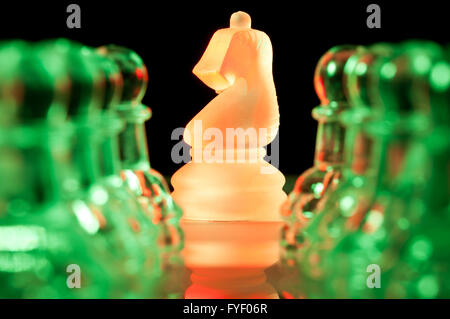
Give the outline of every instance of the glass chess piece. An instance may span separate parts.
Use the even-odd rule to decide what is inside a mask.
[[[121,176],[121,171],[118,136],[124,127],[124,122],[118,115],[115,110],[123,87],[123,81],[119,68],[115,62],[103,56],[96,54],[100,68],[104,74],[105,84],[105,93],[101,104],[102,108],[97,129],[100,133],[98,154],[100,162],[99,171],[99,180],[103,188],[107,191],[111,198],[111,202],[118,207],[127,220],[127,226],[133,230],[133,234],[138,240],[141,247],[133,247],[145,253],[144,259],[141,260],[143,269],[140,272],[139,278],[141,282],[140,288],[142,297],[162,297],[161,286],[162,269],[160,264],[158,251],[155,247],[155,243],[157,239],[157,230],[155,226],[148,217],[134,194],[124,182]]]
[[[249,15],[243,12],[235,12],[230,19],[230,27],[218,30],[211,39],[202,57],[192,71],[203,82],[218,93],[187,125],[183,137],[187,144],[191,146],[192,160],[175,172],[171,180],[174,187],[173,197],[183,210],[183,220],[236,221],[281,221],[277,210],[287,195],[281,190],[286,178],[272,165],[264,160],[265,152],[264,147],[275,139],[279,124],[279,113],[272,73],[272,49],[270,40],[264,32],[251,28],[251,20]],[[220,137],[212,146],[208,143],[204,143],[203,136],[212,130]],[[229,135],[230,130],[235,132]]]
[[[318,122],[314,166],[299,176],[293,190],[281,207],[281,214],[285,224],[282,230],[282,256],[278,271],[282,273],[278,287],[280,294],[286,298],[306,298],[313,294],[320,294],[321,286],[308,272],[304,273],[302,264],[305,263],[309,233],[305,231],[320,209],[320,204],[332,194],[340,182],[341,174],[344,158],[344,142],[346,138],[346,127],[339,121],[340,115],[349,108],[347,96],[344,85],[345,74],[344,69],[347,61],[353,54],[363,51],[363,47],[351,45],[341,45],[331,49],[321,57],[316,67],[314,78],[314,87],[322,104],[313,109],[312,115]],[[307,266],[315,261],[311,259],[305,267],[307,271],[314,270]]]
[[[297,180],[294,188],[281,208],[281,213],[286,223],[283,233],[283,243],[288,251],[295,251],[302,246],[305,240],[303,230],[317,212],[317,207],[322,198],[329,192],[333,190],[339,181],[344,151],[343,147],[345,135],[345,129],[338,120],[339,114],[348,108],[348,103],[343,86],[344,66],[350,56],[363,48],[349,44],[332,48],[322,56],[316,67],[314,78],[314,84],[316,92],[321,102],[319,106],[313,109],[312,115],[318,122],[314,166],[301,174]]]
[[[112,184],[105,182],[104,170],[105,156],[101,151],[107,141],[104,130],[108,124],[107,110],[113,100],[109,100],[109,96],[115,94],[114,86],[118,75],[118,67],[111,62],[97,55],[92,49],[62,39],[48,44],[51,50],[61,50],[65,56],[71,83],[68,93],[68,115],[75,132],[71,140],[70,163],[67,167],[64,179],[65,191],[71,209],[78,219],[82,220],[88,215],[93,216],[96,222],[93,233],[105,247],[105,258],[116,271],[115,278],[116,286],[110,290],[113,298],[147,298],[156,296],[156,281],[160,274],[159,259],[156,249],[152,249],[152,236],[156,235],[155,229],[140,212],[139,207],[130,200],[124,200],[125,193],[120,194]]]
[[[356,232],[345,235],[325,259],[328,288],[330,294],[337,297],[362,298],[432,298],[438,296],[439,286],[437,278],[445,280],[446,276],[437,276],[439,267],[445,266],[445,263],[432,263],[432,248],[442,246],[442,231],[436,232],[436,236],[427,237],[421,225],[433,220],[437,210],[428,210],[423,198],[432,185],[427,181],[430,173],[429,167],[436,167],[426,142],[431,137],[430,130],[433,125],[430,116],[429,110],[449,106],[444,104],[434,105],[427,101],[430,92],[428,83],[432,68],[438,61],[442,62],[442,51],[436,44],[425,42],[407,42],[399,46],[391,57],[381,59],[375,68],[377,78],[373,85],[379,102],[373,103],[379,113],[378,121],[367,127],[368,132],[374,136],[384,135],[386,139],[385,147],[381,154],[381,162],[377,180],[376,197]],[[380,266],[382,282],[378,289],[369,289],[368,274],[366,270],[369,265]],[[432,228],[439,229],[428,224],[428,236]],[[441,222],[443,226],[447,221],[444,216]],[[440,212],[445,211],[445,205],[442,205]]]
[[[328,253],[343,236],[358,229],[361,222],[375,198],[376,173],[378,172],[380,150],[383,143],[382,139],[373,137],[365,131],[365,126],[375,118],[370,98],[374,74],[370,73],[373,69],[373,64],[381,58],[392,53],[391,47],[386,44],[376,44],[364,50],[360,50],[349,58],[344,68],[344,90],[348,96],[349,108],[340,114],[339,121],[346,131],[344,146],[343,164],[341,170],[340,181],[336,188],[321,200],[317,207],[317,213],[306,227],[304,231],[306,240],[301,250],[302,261],[300,265],[304,276],[308,277],[308,297],[324,297],[323,284],[323,255]]]
[[[66,104],[63,103],[65,95],[61,89],[67,87],[69,82],[63,58],[56,52],[43,50],[20,41],[0,43],[0,178],[8,183],[1,183],[0,190],[0,287],[0,297],[5,298],[106,298],[114,296],[111,292],[116,285],[114,278],[117,274],[116,269],[105,256],[107,249],[103,242],[92,235],[97,224],[95,218],[87,213],[81,221],[69,210],[67,201],[63,196],[62,170],[66,164],[69,152],[70,129],[60,123]],[[81,272],[79,278],[70,276],[77,266]],[[81,288],[75,288],[79,283]]]
[[[174,200],[182,207],[184,213],[181,223],[186,236],[184,254],[187,268],[192,271],[192,284],[185,293],[185,298],[278,298],[278,294],[266,280],[265,269],[276,263],[279,256],[278,234],[282,223],[277,210],[287,196],[282,190],[284,176],[273,166],[264,160],[264,146],[272,142],[278,130],[279,122],[278,106],[272,74],[272,49],[270,40],[264,32],[251,28],[251,17],[245,12],[235,12],[230,19],[230,27],[218,30],[213,36],[200,60],[192,72],[209,87],[219,94],[203,108],[187,125],[183,137],[191,148],[192,160],[177,171],[172,178]],[[202,139],[204,133],[211,129],[223,138],[211,152]],[[246,130],[255,139],[239,136],[238,129]],[[230,128],[235,130],[232,143],[226,139]],[[195,134],[200,124],[200,135]]]
[[[159,286],[166,292],[159,292],[165,297],[175,297],[181,289],[176,276],[181,275],[182,261],[179,254],[183,244],[183,235],[179,223],[182,211],[172,199],[167,183],[162,175],[151,167],[149,159],[145,123],[152,115],[151,109],[141,102],[147,88],[148,78],[148,71],[142,60],[134,51],[114,45],[109,45],[96,49],[99,54],[115,62],[119,67],[123,80],[123,91],[114,109],[124,123],[124,128],[119,134],[119,152],[121,164],[121,175],[125,183],[137,198],[147,216],[157,228],[157,236],[154,243],[159,251],[162,269],[165,273],[164,277],[165,283]]]

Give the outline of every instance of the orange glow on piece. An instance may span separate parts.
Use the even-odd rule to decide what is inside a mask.
[[[279,210],[286,197],[282,189],[286,179],[276,168],[263,159],[265,152],[259,152],[252,162],[248,156],[256,149],[261,150],[275,138],[279,123],[279,112],[272,72],[272,46],[269,38],[264,32],[252,29],[250,16],[243,12],[236,12],[231,16],[229,28],[221,29],[214,34],[203,55],[192,71],[203,83],[218,93],[186,126],[184,139],[191,147],[192,160],[174,174],[171,181],[174,188],[173,198],[183,211],[183,217],[180,224],[184,231],[185,241],[183,255],[186,265],[192,272],[192,284],[185,293],[185,298],[278,298],[277,291],[266,282],[264,270],[277,262],[279,258],[279,240],[282,224]],[[252,131],[257,140],[257,145],[251,144],[250,137],[242,143],[229,143],[226,132],[239,129]],[[203,137],[210,129],[224,138],[212,152],[207,153],[210,144]],[[214,160],[221,151],[232,155],[230,160],[218,161]],[[244,155],[244,161],[237,161],[240,155]],[[203,157],[196,161],[197,152]]]
[[[172,178],[174,188],[173,197],[183,210],[185,219],[202,220],[264,220],[269,221],[280,220],[279,209],[287,195],[281,190],[285,180],[283,175],[260,156],[254,161],[246,160],[243,164],[236,161],[211,162],[204,150],[207,145],[203,140],[203,135],[208,128],[220,132],[224,139],[222,146],[223,153],[248,154],[251,150],[249,144],[240,145],[236,143],[230,146],[226,141],[227,129],[249,129],[256,133],[258,145],[261,149],[273,140],[279,125],[279,113],[275,87],[272,74],[272,46],[269,38],[264,32],[252,29],[250,16],[243,12],[236,12],[231,16],[229,28],[221,29],[214,34],[203,55],[193,70],[194,74],[208,86],[220,93],[204,107],[188,124],[185,130],[184,140],[192,147],[191,154],[198,152],[203,156],[201,162],[191,161],[176,172]],[[201,123],[200,135],[195,133],[195,120]],[[273,173],[267,174],[260,173],[269,168],[273,168]],[[268,134],[264,138],[258,133],[263,130]]]
[[[276,129],[279,125],[279,114],[275,87],[272,72],[272,46],[269,37],[263,32],[251,28],[251,20],[249,15],[243,12],[237,12],[232,15],[229,28],[219,30],[214,34],[203,55],[192,71],[205,84],[220,94],[202,109],[186,127],[189,134],[185,134],[185,140],[190,146],[194,145],[191,140],[194,135],[193,121],[202,120],[203,131],[209,128],[217,128],[221,130],[224,137],[226,128],[258,128]],[[270,135],[263,146],[271,142],[276,135]]]

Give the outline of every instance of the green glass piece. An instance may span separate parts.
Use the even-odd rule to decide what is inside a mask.
[[[124,123],[117,114],[115,109],[122,93],[123,85],[123,79],[119,68],[114,61],[96,53],[96,57],[98,65],[104,76],[104,96],[101,106],[102,111],[100,116],[101,122],[97,127],[97,133],[99,133],[99,151],[98,153],[100,162],[99,173],[99,181],[102,186],[108,193],[111,198],[111,201],[125,217],[127,227],[133,229],[133,235],[137,240],[141,247],[140,252],[145,254],[144,262],[141,266],[140,277],[141,282],[140,287],[142,297],[159,297],[163,296],[161,289],[161,267],[157,250],[154,244],[157,239],[157,228],[153,224],[149,216],[142,208],[138,200],[129,187],[124,182],[121,177],[121,166],[119,154],[119,143],[118,139],[119,133],[124,129]]]
[[[19,109],[20,98],[20,84],[17,79],[20,68],[20,64],[23,57],[24,48],[28,45],[21,41],[11,41],[9,42],[0,42],[0,81],[1,85],[0,96],[0,106],[2,110],[0,117],[0,124],[3,126],[7,126],[17,122],[17,113]]]
[[[120,46],[112,45],[108,45],[98,49],[98,51],[101,55],[106,56],[114,61],[120,67],[120,71],[123,79],[123,89],[120,98],[121,104],[127,104],[129,107],[134,106],[139,106],[145,94],[148,83],[148,71],[141,57],[135,52],[129,49]]]
[[[1,103],[4,110],[5,110],[1,117],[1,121],[4,125],[25,124],[38,121],[46,121],[53,125],[57,125],[63,123],[67,112],[64,102],[64,97],[57,88],[62,88],[68,85],[69,81],[64,68],[57,62],[62,60],[58,52],[49,52],[44,50],[39,46],[33,46],[22,41],[17,40],[4,43],[1,50],[2,52],[2,73],[0,76],[2,78],[4,90]]]
[[[20,83],[20,89],[11,96],[1,96],[2,108],[11,102],[20,109],[11,122],[3,123],[0,127],[0,178],[9,183],[2,183],[0,190],[0,287],[0,296],[6,298],[105,298],[119,296],[119,288],[114,278],[119,275],[106,242],[94,236],[98,222],[92,214],[76,215],[69,208],[70,203],[63,199],[61,174],[69,153],[70,128],[56,127],[46,114],[55,104],[59,95],[57,85],[63,70],[46,66],[46,62],[57,56],[52,54],[51,58],[37,47],[27,46],[13,72],[6,77],[0,76],[0,92],[9,93],[11,81]],[[70,265],[76,265],[80,271],[80,289],[70,285],[78,281],[71,274],[74,270]],[[36,76],[35,83],[24,74],[27,68]],[[5,64],[4,52],[0,49],[0,64]],[[44,76],[37,71],[47,73]]]
[[[343,91],[342,84],[344,76],[344,66],[349,57],[357,51],[361,50],[361,47],[346,45],[332,48],[322,56],[316,68],[314,80],[316,92],[322,104],[313,109],[312,115],[318,122],[314,166],[300,175],[293,190],[289,195],[287,200],[282,209],[282,214],[287,224],[283,239],[287,248],[295,250],[303,245],[305,240],[304,228],[317,212],[318,205],[325,194],[333,189],[338,183],[343,157],[343,146],[345,134],[345,130],[338,120],[339,114],[348,107],[347,98]]]
[[[378,158],[384,144],[382,140],[374,138],[363,129],[374,117],[373,111],[375,107],[371,97],[371,86],[374,76],[373,72],[374,64],[392,51],[390,46],[383,44],[377,44],[365,50],[361,50],[350,57],[345,66],[345,89],[348,95],[350,108],[342,112],[339,119],[341,124],[346,130],[344,145],[344,155],[340,181],[333,192],[326,193],[321,202],[314,217],[304,231],[307,239],[297,256],[301,261],[302,272],[310,280],[305,282],[313,282],[315,287],[313,297],[321,297],[319,287],[323,286],[321,282],[324,276],[323,261],[324,257],[343,236],[358,229],[361,220],[374,200],[376,191],[375,186],[376,174],[379,164]],[[303,290],[310,290],[306,286]]]
[[[134,51],[121,47],[111,45],[97,49],[100,54],[114,61],[119,66],[123,81],[123,89],[119,104],[115,108],[120,118],[125,122],[125,126],[119,135],[119,148],[122,170],[122,176],[125,182],[137,197],[141,205],[158,229],[157,246],[159,250],[163,268],[166,272],[176,276],[176,272],[181,275],[181,271],[175,271],[182,266],[179,258],[179,252],[182,247],[183,236],[179,223],[182,212],[178,205],[172,200],[168,186],[163,176],[151,167],[149,159],[145,123],[151,116],[151,110],[141,103],[147,87],[148,79],[147,69],[142,60]],[[166,282],[171,278],[165,277]],[[174,292],[167,291],[166,295]]]
[[[330,107],[336,106],[339,104],[348,104],[348,98],[346,93],[346,89],[344,85],[345,67],[348,60],[354,53],[364,49],[360,46],[350,45],[341,45],[332,48],[323,55],[317,64],[314,76],[314,84],[316,92],[321,102],[321,106]]]
[[[384,124],[405,126],[404,130],[422,130],[424,123],[419,120],[429,113],[430,108],[425,92],[425,79],[434,60],[442,55],[441,49],[437,44],[430,42],[408,41],[402,45],[403,50],[392,58],[381,62],[379,66],[379,75],[376,81],[377,85],[374,89],[378,97],[379,115],[386,121],[380,125],[385,126]],[[387,68],[391,68],[396,71],[390,77],[386,77],[383,72]]]
[[[84,224],[68,208],[68,203],[60,197],[61,192],[60,185],[53,182],[57,179],[59,162],[67,153],[67,133],[59,131],[50,131],[46,126],[24,127],[17,126],[6,129],[0,127],[0,178],[10,183],[3,183],[0,192],[0,270],[0,298],[110,298],[118,295],[113,278],[119,275],[112,263],[107,246],[92,237],[95,230],[96,222],[92,215],[85,215]],[[76,264],[81,272],[80,289],[67,285],[77,281],[69,277],[74,270],[69,267]],[[89,219],[92,227],[86,227]]]
[[[117,156],[117,135],[122,125],[111,109],[117,103],[121,86],[120,72],[116,65],[88,48],[73,46],[67,57],[71,64],[87,64],[76,69],[69,69],[71,80],[77,85],[72,87],[69,102],[72,120],[75,125],[76,135],[73,141],[73,170],[79,174],[80,187],[72,193],[72,208],[76,211],[80,209],[89,211],[100,219],[99,236],[111,246],[110,251],[116,260],[115,264],[121,272],[120,281],[122,297],[145,298],[157,296],[159,281],[161,273],[158,252],[153,246],[157,232],[153,224],[149,221],[132,195],[123,185],[119,175],[120,165]]]
[[[95,129],[100,122],[99,113],[102,103],[105,79],[93,52],[86,48],[65,40],[56,40],[29,46],[22,54],[15,77],[20,84],[15,103],[20,111],[16,114],[14,123],[26,123],[25,129],[17,129],[23,136],[23,140],[31,144],[36,140],[46,148],[36,150],[34,145],[18,145],[19,153],[28,160],[22,169],[21,176],[23,181],[33,186],[22,193],[23,200],[5,202],[10,203],[18,202],[37,211],[41,210],[41,206],[29,206],[37,198],[42,205],[56,198],[55,190],[62,188],[61,214],[68,214],[76,224],[72,224],[76,232],[82,232],[92,249],[79,247],[80,251],[71,252],[74,256],[84,251],[94,259],[92,269],[99,267],[99,271],[103,271],[103,275],[98,276],[99,283],[106,287],[99,289],[92,284],[98,277],[86,277],[85,290],[77,295],[76,290],[70,291],[67,285],[59,286],[60,291],[53,292],[49,295],[98,298],[111,297],[117,298],[132,297],[155,297],[156,279],[160,277],[160,269],[156,250],[151,248],[156,231],[147,229],[154,226],[149,222],[147,227],[133,218],[139,208],[137,202],[133,208],[122,198],[115,197],[100,183],[98,151],[101,134]],[[57,144],[47,145],[46,139],[51,129],[56,129],[57,124],[65,124],[57,130],[69,135],[64,141],[58,140]],[[69,256],[58,256],[55,251],[54,259],[48,259],[49,267],[58,266],[58,272],[65,272],[65,268],[61,268],[60,262],[67,261]],[[26,274],[20,273],[15,280],[21,282],[20,287],[15,293],[26,292],[25,285],[31,285]],[[43,220],[31,219],[30,223],[44,227],[46,232],[54,230],[42,214]],[[45,287],[35,286],[35,295],[27,294],[31,297],[43,297]],[[81,271],[90,276],[90,265],[80,260]],[[61,169],[55,174],[52,167],[52,159],[61,161]],[[71,123],[59,123],[65,113],[71,117]],[[65,245],[78,241],[67,229],[71,239]],[[67,228],[71,219],[66,219],[63,226]],[[8,226],[14,225],[14,220],[8,219]],[[60,147],[67,151],[63,155],[60,151]],[[39,168],[33,169],[34,160]],[[56,107],[60,110],[57,112],[50,111]],[[45,254],[53,253],[45,251],[44,245],[42,249]],[[9,85],[11,77],[5,83]],[[71,263],[77,263],[76,257]],[[19,227],[22,220],[17,220]],[[84,240],[81,233],[80,241]],[[5,280],[11,279],[6,275]]]
[[[343,298],[446,298],[450,297],[448,269],[450,258],[448,251],[449,240],[445,233],[449,226],[449,192],[448,177],[445,173],[449,163],[449,144],[442,134],[448,136],[449,122],[437,119],[433,114],[445,114],[449,107],[448,92],[433,89],[433,70],[448,62],[439,46],[425,42],[409,42],[401,45],[392,56],[387,57],[374,69],[379,76],[374,83],[373,94],[379,94],[379,118],[367,127],[367,132],[376,138],[383,134],[386,143],[380,156],[380,166],[377,174],[375,199],[361,220],[357,231],[345,234],[323,259],[327,296]],[[369,288],[367,284],[367,266],[377,264],[381,271],[380,288]],[[395,72],[385,71],[392,68]]]

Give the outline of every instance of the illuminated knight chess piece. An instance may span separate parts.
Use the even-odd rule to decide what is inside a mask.
[[[318,122],[314,166],[300,175],[296,182],[295,187],[282,207],[281,212],[287,224],[283,237],[288,247],[295,249],[302,246],[304,239],[303,231],[305,227],[317,212],[319,202],[337,185],[343,160],[345,129],[338,120],[340,113],[348,108],[348,102],[343,88],[344,67],[349,57],[361,48],[356,46],[345,45],[332,48],[322,56],[317,65],[314,77],[314,85],[321,104],[312,110],[312,115]]]
[[[275,137],[279,122],[278,106],[272,74],[272,49],[270,40],[265,33],[250,28],[250,18],[245,12],[234,13],[230,22],[230,28],[218,30],[213,36],[199,63],[194,68],[193,73],[207,85],[218,92],[218,96],[205,106],[187,125],[184,137],[186,141],[192,148],[193,160],[176,172],[172,178],[174,189],[173,196],[184,212],[183,219],[188,220],[233,221],[279,221],[278,207],[286,196],[282,190],[285,180],[283,175],[263,159],[265,153],[263,147],[271,142]],[[209,132],[215,136],[214,145],[202,141]],[[245,129],[248,134],[243,133]]]
[[[184,257],[186,265],[192,272],[193,285],[186,293],[186,298],[251,298],[257,296],[261,298],[273,298],[278,296],[270,289],[257,292],[265,280],[264,270],[278,260],[278,250],[273,245],[275,238],[263,239],[259,246],[253,239],[246,242],[246,231],[257,234],[258,230],[267,227],[276,234],[281,225],[278,209],[287,196],[281,189],[286,179],[278,170],[263,159],[265,152],[263,147],[275,138],[279,124],[278,104],[272,73],[272,47],[269,37],[263,32],[251,28],[250,16],[243,12],[236,12],[230,18],[230,28],[218,30],[213,36],[201,59],[192,72],[207,85],[219,94],[199,112],[188,124],[185,130],[184,139],[191,147],[192,160],[175,173],[171,180],[174,187],[173,197],[183,210],[182,226],[186,234]],[[233,239],[234,228],[239,234],[240,241]],[[254,269],[245,274],[244,268]],[[205,144],[204,139],[214,141]]]

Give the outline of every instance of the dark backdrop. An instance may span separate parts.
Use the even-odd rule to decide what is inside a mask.
[[[381,41],[396,42],[412,38],[430,39],[442,43],[448,42],[448,24],[450,12],[446,11],[442,2],[424,1],[416,4],[410,1],[334,1],[329,3],[322,1],[260,1],[253,4],[241,0],[237,5],[227,1],[210,1],[204,4],[192,1],[177,2],[173,1],[72,1],[51,2],[39,1],[29,3],[24,1],[0,2],[0,39],[19,38],[34,40],[58,37],[66,37],[93,46],[114,43],[132,48],[142,56],[149,69],[149,87],[143,102],[153,109],[153,116],[147,124],[151,162],[153,167],[166,175],[172,175],[180,165],[172,163],[170,156],[171,149],[175,142],[169,139],[174,128],[183,126],[205,105],[214,97],[215,93],[199,81],[191,72],[193,67],[201,56],[212,34],[219,28],[228,27],[230,14],[241,9],[251,15],[253,27],[266,32],[271,37],[274,53],[274,77],[278,95],[281,118],[280,137],[280,170],[286,174],[298,174],[312,165],[316,130],[316,124],[310,115],[312,108],[318,104],[313,85],[314,68],[321,55],[332,46],[339,44],[368,44]],[[79,3],[82,13],[82,28],[69,30],[66,26],[66,8],[69,3]],[[382,29],[368,29],[366,25],[366,6],[374,2],[381,6]]]

